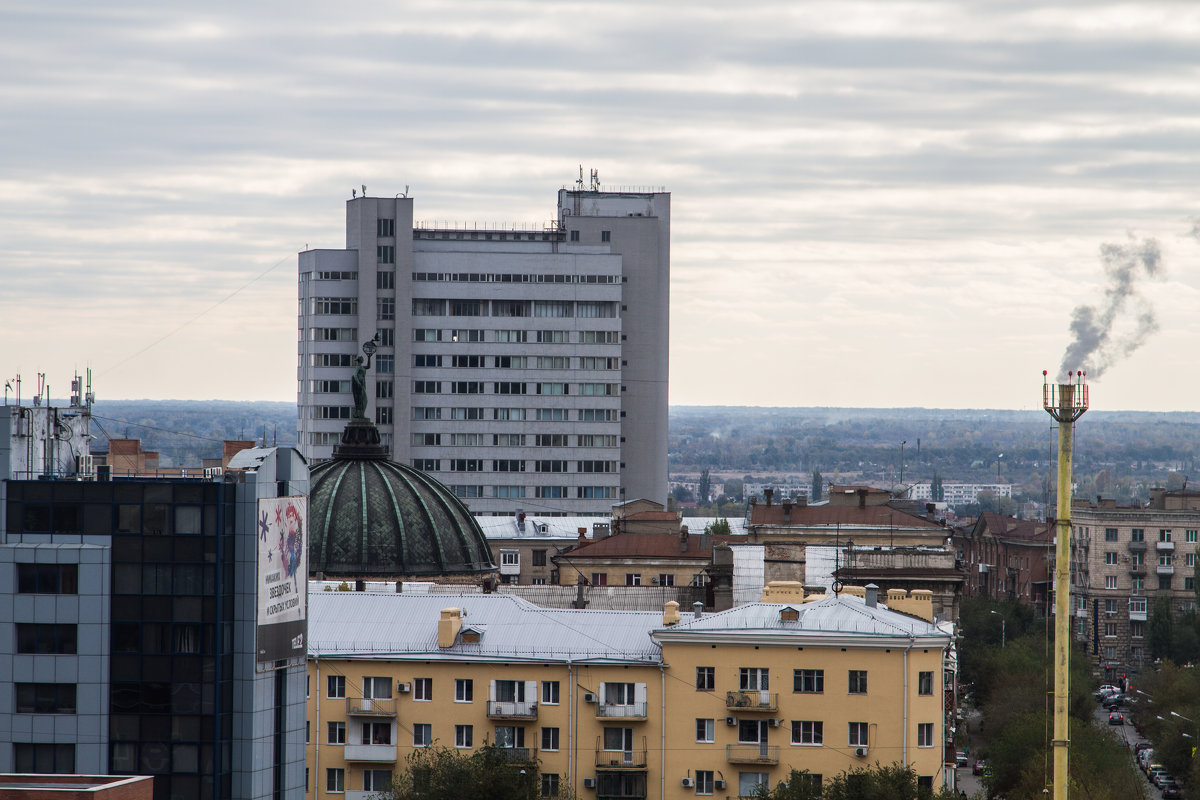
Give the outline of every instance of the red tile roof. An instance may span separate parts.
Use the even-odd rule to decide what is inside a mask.
[[[706,559],[711,558],[711,544],[725,541],[733,537],[717,536],[705,536],[701,534],[688,534],[688,548],[686,552],[679,551],[680,535],[668,533],[621,533],[606,538],[588,542],[565,554],[569,558],[592,557],[628,557]]]
[[[779,504],[770,505],[758,504],[751,507],[750,525],[804,526],[861,525],[881,527],[898,527],[940,529],[941,525],[937,522],[895,509],[887,505],[867,506],[863,507],[826,505],[814,506],[792,506],[788,520],[784,520],[784,508]]]
[[[623,518],[622,521],[674,521],[680,517],[676,512],[666,511],[644,511],[634,513]]]

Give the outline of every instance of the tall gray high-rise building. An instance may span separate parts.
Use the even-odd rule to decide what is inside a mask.
[[[299,254],[299,338],[298,443],[309,459],[328,459],[353,408],[352,377],[362,344],[376,337],[378,348],[367,376],[368,409],[393,457],[429,472],[451,487],[478,514],[607,514],[615,502],[642,497],[664,502],[667,492],[670,194],[662,191],[600,191],[594,186],[559,191],[557,219],[535,228],[446,226],[414,222],[412,198],[357,197],[347,202],[347,242],[343,250],[309,250]]]

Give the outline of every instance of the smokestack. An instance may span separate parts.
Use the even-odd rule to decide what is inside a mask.
[[[784,521],[786,522],[790,521],[790,518],[793,505],[790,501],[784,501],[782,504]]]
[[[703,609],[703,602],[697,601],[693,603],[693,613],[694,619],[700,619],[702,615]]]
[[[763,491],[765,502],[767,506],[771,506],[774,492],[773,488],[765,488]]]
[[[879,587],[872,583],[866,585],[865,590],[865,604],[867,607],[874,608],[877,606],[878,594]]]

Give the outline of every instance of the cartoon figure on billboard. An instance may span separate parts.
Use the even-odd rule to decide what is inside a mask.
[[[303,519],[295,503],[288,503],[284,515],[283,525],[279,528],[280,541],[279,546],[282,564],[286,576],[293,581],[293,591],[298,592],[299,588],[297,573],[301,565],[304,545]]]

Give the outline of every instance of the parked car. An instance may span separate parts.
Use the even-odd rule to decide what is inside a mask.
[[[972,771],[973,775],[982,775],[987,765],[985,760],[981,759],[977,759],[974,763]]]
[[[1108,695],[1103,702],[1103,706],[1110,711],[1115,710],[1125,705],[1126,699],[1124,695],[1118,693],[1114,694]]]
[[[1180,800],[1183,796],[1181,789],[1177,784],[1170,784],[1162,789],[1162,797],[1166,800]]]
[[[969,762],[968,758],[965,752],[960,750],[956,754],[956,766],[963,767],[968,766]]]
[[[1155,786],[1161,789],[1167,782],[1174,783],[1174,778],[1166,771],[1163,770],[1154,774],[1151,779]]]
[[[1098,697],[1101,695],[1119,691],[1119,686],[1105,684],[1099,687],[1094,694]]]
[[[1135,755],[1136,754],[1140,755],[1143,751],[1151,748],[1150,742],[1146,741],[1139,741],[1134,746]]]
[[[1114,712],[1109,714],[1108,721],[1110,725],[1124,725],[1124,718],[1123,714]]]
[[[1155,784],[1157,786],[1157,774],[1167,771],[1163,765],[1155,764],[1148,768],[1146,774],[1151,783]]]

